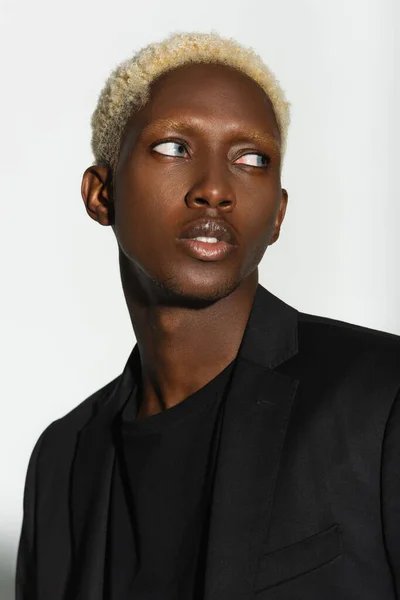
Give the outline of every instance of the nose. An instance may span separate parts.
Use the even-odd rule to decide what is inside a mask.
[[[186,204],[191,208],[195,208],[199,207],[208,206],[212,208],[217,208],[225,212],[232,210],[236,202],[234,192],[229,181],[229,175],[223,167],[214,164],[208,168],[206,173],[199,177],[187,193],[185,199]]]

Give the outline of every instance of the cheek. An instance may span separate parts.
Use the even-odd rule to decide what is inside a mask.
[[[138,165],[136,169],[130,168],[121,172],[117,183],[115,197],[115,232],[119,243],[126,255],[146,258],[157,252],[162,244],[165,246],[169,239],[172,239],[177,228],[177,219],[173,217],[177,210],[177,203],[179,203],[179,194],[171,181],[159,177],[149,170]]]
[[[254,201],[249,204],[245,214],[246,232],[245,255],[243,258],[242,273],[246,274],[259,264],[268,246],[270,245],[275,228],[275,222],[279,210],[281,195],[281,190],[279,182],[264,188],[261,194],[259,189],[257,194],[253,194]]]
[[[258,193],[253,195],[254,200],[249,206],[247,215],[248,221],[248,228],[251,238],[257,246],[269,240],[274,230],[275,223],[279,210],[281,195],[281,190],[280,185],[272,185],[272,182],[270,186],[264,188],[260,194],[260,190]]]

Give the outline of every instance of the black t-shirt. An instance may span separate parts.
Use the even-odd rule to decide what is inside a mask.
[[[222,420],[224,392],[232,373],[234,360],[223,371],[199,390],[175,406],[165,411],[143,419],[135,420],[137,409],[137,387],[125,407],[116,426],[116,466],[112,483],[105,578],[106,598],[113,600],[197,600],[203,599],[203,591],[210,499]]]

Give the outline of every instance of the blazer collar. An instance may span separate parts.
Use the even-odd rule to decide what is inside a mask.
[[[251,597],[256,565],[267,531],[273,489],[290,409],[298,382],[273,370],[297,352],[297,311],[277,298],[262,286],[258,285],[235,364],[230,385],[228,385],[212,501],[205,583],[205,600],[244,600]],[[115,458],[112,430],[113,419],[123,409],[135,385],[140,367],[140,354],[136,343],[108,400],[80,434],[76,450],[72,479],[71,505],[72,517],[73,567],[65,597],[77,600],[98,600],[102,597],[108,511],[112,476]]]
[[[298,349],[298,311],[275,296],[260,284],[258,285],[239,351],[238,356],[265,367],[273,369],[297,353]]]

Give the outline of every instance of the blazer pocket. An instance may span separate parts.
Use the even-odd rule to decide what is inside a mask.
[[[258,591],[262,590],[311,571],[326,564],[342,554],[342,542],[340,526],[336,524],[320,532],[291,545],[267,554],[262,555],[257,572],[255,590]]]

